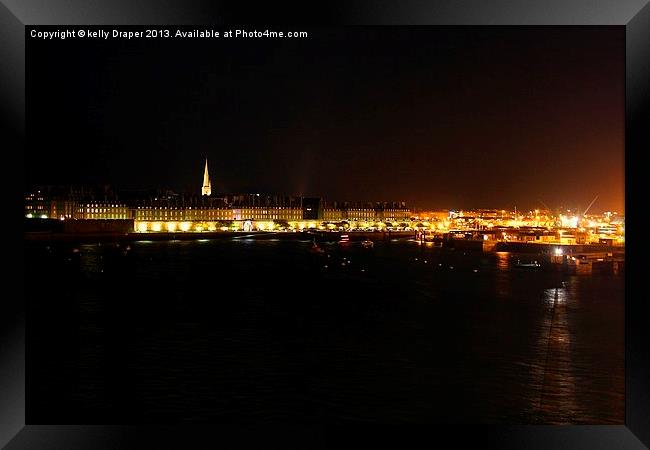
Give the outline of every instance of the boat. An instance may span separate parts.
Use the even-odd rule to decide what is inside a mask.
[[[527,263],[523,263],[519,260],[517,260],[517,261],[514,265],[515,267],[526,268],[537,268],[541,267],[541,265],[538,261],[534,261]]]
[[[373,248],[374,245],[373,241],[366,239],[362,241],[361,244],[364,248]]]
[[[347,234],[343,234],[340,236],[340,240],[339,243],[342,244],[348,244],[349,242],[349,235]]]

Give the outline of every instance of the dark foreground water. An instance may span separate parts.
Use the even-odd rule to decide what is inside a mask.
[[[153,423],[170,421],[231,422],[316,422],[346,420],[377,422],[521,423],[623,424],[624,418],[624,286],[622,275],[564,276],[551,270],[544,260],[541,270],[517,270],[512,263],[538,257],[442,250],[413,242],[378,242],[372,250],[355,245],[323,245],[331,256],[310,254],[310,242],[274,240],[226,239],[207,241],[136,242],[127,253],[113,245],[81,245],[77,254],[70,245],[39,244],[26,249],[27,335],[27,423]]]

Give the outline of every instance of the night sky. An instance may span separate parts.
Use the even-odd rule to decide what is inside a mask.
[[[27,39],[27,122],[26,187],[33,184],[110,184],[120,189],[166,188],[200,193],[204,156],[209,157],[213,192],[272,192],[322,196],[329,199],[407,201],[411,206],[433,208],[497,208],[586,207],[597,193],[599,197],[591,212],[624,209],[624,27],[454,27],[375,28],[311,29],[308,39],[260,40],[52,40]]]

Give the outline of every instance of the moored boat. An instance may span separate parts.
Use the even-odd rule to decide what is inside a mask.
[[[541,267],[541,264],[537,261],[536,260],[531,262],[523,263],[518,259],[514,265],[514,267],[523,268],[537,268]]]
[[[361,245],[365,248],[373,248],[374,244],[373,241],[367,239],[363,241],[362,240]]]

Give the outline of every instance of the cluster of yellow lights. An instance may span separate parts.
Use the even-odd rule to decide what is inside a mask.
[[[560,217],[560,221],[563,227],[570,228],[577,228],[578,224],[578,217],[574,216],[567,216],[561,215]]]
[[[232,231],[271,231],[283,228],[280,224],[273,221],[233,221],[230,226],[221,225],[217,222],[185,221],[136,221],[134,225],[137,232],[181,232]],[[307,221],[296,221],[288,222],[288,230],[301,231],[308,229],[328,230],[347,229],[354,229],[371,227],[379,231],[384,231],[389,227],[404,227],[408,230],[429,230],[436,233],[444,233],[452,227],[453,220],[442,220],[417,222],[410,220],[402,222],[383,221],[377,222],[367,221],[335,222]],[[563,216],[559,217],[561,226],[565,229],[572,229],[576,232],[585,233],[584,238],[592,242],[597,242],[602,237],[613,238],[623,244],[625,229],[623,224],[619,224],[605,232],[598,232],[597,228],[609,223],[600,221],[589,220],[585,217],[582,221],[576,216]],[[529,223],[524,220],[511,219],[504,222],[515,228]],[[570,241],[576,238],[571,235],[563,237],[560,229],[559,242]],[[488,229],[492,229],[496,224],[489,222],[482,222]],[[546,222],[547,229],[551,231],[552,227]],[[511,236],[503,236],[505,240]]]
[[[315,222],[289,222],[289,228],[302,230],[303,229],[314,229],[318,227],[320,225]]]
[[[205,228],[202,224],[198,224],[193,227],[191,222],[176,222],[172,221],[168,222],[163,222],[155,221],[157,222],[135,221],[135,229],[140,232],[148,232],[146,231],[160,232],[164,230],[169,232],[173,232],[179,229],[183,231],[188,231],[193,228],[196,231],[201,231]],[[217,229],[213,226],[209,226],[208,229]]]
[[[158,232],[165,231],[170,232],[181,231],[185,232],[192,231],[198,232],[207,231],[215,231],[218,229],[222,231],[239,231],[245,228],[244,224],[234,221],[230,227],[222,226],[218,228],[216,223],[195,222],[155,221],[150,222],[146,221],[135,221],[135,229],[139,232]],[[307,222],[293,222],[289,224],[289,228],[296,229],[325,229],[326,227],[320,223],[313,221]],[[271,231],[280,227],[271,220],[266,222],[258,222],[251,226],[250,229],[256,229],[262,231]]]
[[[265,230],[269,230],[269,231],[273,230],[275,226],[274,222],[258,222],[257,225],[257,229],[260,230],[264,231]]]

